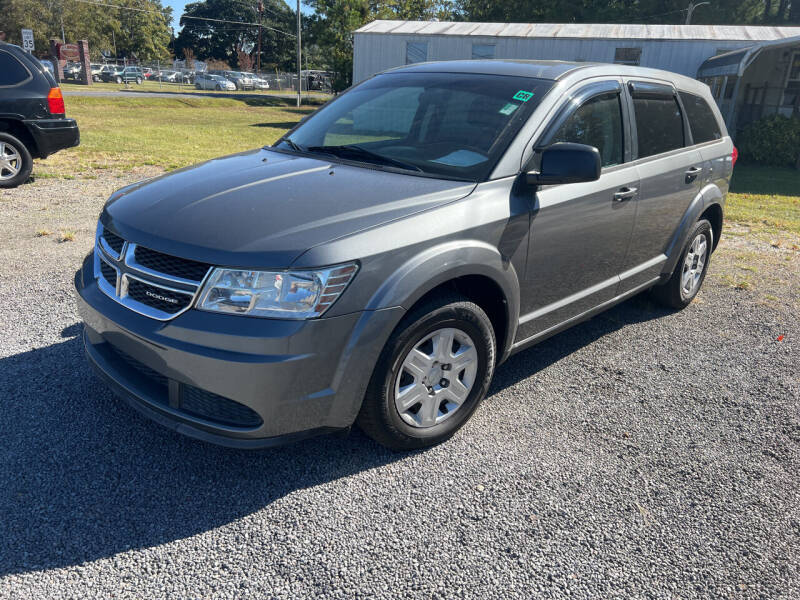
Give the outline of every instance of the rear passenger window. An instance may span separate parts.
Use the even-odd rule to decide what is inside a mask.
[[[694,143],[697,144],[720,139],[723,137],[716,118],[712,110],[706,101],[702,98],[696,95],[685,92],[680,92],[680,97],[687,115]]]
[[[648,95],[639,97],[635,93],[633,99],[637,129],[638,151],[638,157],[642,158],[684,147],[683,119],[677,101],[673,95]]]
[[[614,92],[594,97],[579,107],[561,126],[548,142],[569,142],[585,144],[596,147],[600,153],[603,168],[623,163],[623,129],[619,93]]]
[[[19,84],[29,78],[30,74],[26,68],[15,58],[6,52],[0,50],[0,86],[7,86]]]

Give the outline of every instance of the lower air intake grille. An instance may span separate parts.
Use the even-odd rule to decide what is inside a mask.
[[[111,344],[108,344],[113,353],[130,367],[138,372],[154,383],[165,388],[168,386],[168,378],[147,366]]]
[[[210,267],[208,264],[172,256],[158,252],[142,246],[136,246],[134,253],[134,258],[138,264],[148,269],[183,279],[200,282],[204,278]]]
[[[248,407],[222,396],[188,385],[184,385],[181,403],[181,410],[199,417],[222,424],[239,427],[256,427],[262,424],[262,420],[258,414]]]
[[[193,295],[175,292],[134,279],[129,279],[127,293],[130,298],[140,303],[165,313],[174,314],[186,308],[191,303]]]

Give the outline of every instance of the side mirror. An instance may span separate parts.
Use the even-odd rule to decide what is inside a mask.
[[[526,173],[526,182],[535,185],[542,185],[587,182],[599,179],[601,171],[601,157],[597,148],[583,144],[564,142],[558,142],[543,149],[541,153],[540,170]]]

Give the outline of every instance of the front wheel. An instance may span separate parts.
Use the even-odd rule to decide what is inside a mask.
[[[118,77],[120,76],[116,77],[116,83],[118,84],[122,84],[123,82],[123,81],[122,77]]]
[[[221,85],[219,84],[218,83],[215,87],[215,88],[217,91],[221,91],[222,89]]]
[[[13,188],[25,182],[28,178],[32,170],[33,162],[30,153],[22,142],[15,137],[9,134],[0,132],[0,188]]]
[[[142,83],[142,79],[141,77],[137,77],[136,79],[136,83],[137,85],[141,85]]]
[[[680,259],[670,279],[665,283],[652,288],[652,295],[655,300],[668,307],[680,310],[688,306],[697,294],[704,280],[708,267],[713,246],[713,232],[710,222],[703,218],[695,226],[689,236]]]
[[[381,444],[396,450],[408,450],[431,446],[449,439],[471,416],[485,395],[492,377],[496,358],[496,346],[493,328],[485,312],[476,304],[455,294],[447,294],[432,298],[410,312],[391,335],[378,360],[356,422],[362,430]]]

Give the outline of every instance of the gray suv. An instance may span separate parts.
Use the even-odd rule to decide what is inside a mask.
[[[357,425],[379,442],[395,449],[419,448],[446,440],[468,420],[486,393],[495,368],[509,356],[645,290],[675,310],[687,306],[698,292],[721,232],[724,202],[737,153],[706,85],[672,73],[617,65],[532,61],[457,61],[418,64],[384,72],[358,85],[308,117],[274,145],[217,159],[113,192],[100,216],[95,247],[75,277],[88,360],[121,396],[152,419],[193,437],[235,447],[254,448]]]

